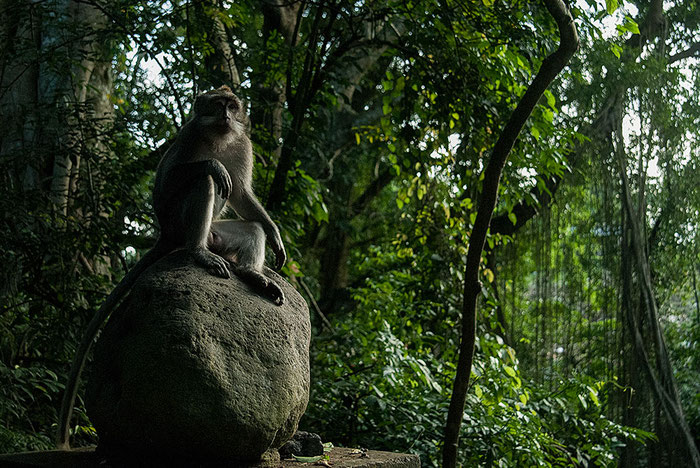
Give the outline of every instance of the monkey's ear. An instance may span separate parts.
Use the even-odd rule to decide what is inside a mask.
[[[245,109],[243,109],[244,104],[240,98],[234,94],[232,94],[229,98],[230,100],[234,102],[236,107],[237,111],[241,111]]]

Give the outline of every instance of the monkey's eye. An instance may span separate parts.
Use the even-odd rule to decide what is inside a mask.
[[[238,108],[238,104],[235,102],[230,102],[227,107],[228,107],[229,110],[237,110]]]

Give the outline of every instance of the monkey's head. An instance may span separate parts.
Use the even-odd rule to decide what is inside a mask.
[[[246,116],[240,100],[231,90],[228,86],[223,86],[217,89],[212,90],[198,96],[195,101],[194,108],[194,118],[198,120],[199,126],[209,132],[223,136],[227,134],[242,134],[246,128],[245,123]]]

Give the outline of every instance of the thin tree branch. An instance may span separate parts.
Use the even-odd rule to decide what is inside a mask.
[[[365,189],[361,195],[352,203],[351,211],[351,215],[356,215],[362,212],[377,195],[393,180],[394,174],[393,169],[389,168],[385,168]]]
[[[266,204],[267,209],[274,210],[282,203],[286,190],[287,173],[292,168],[295,161],[294,155],[302,127],[306,118],[306,110],[324,83],[322,79],[330,74],[330,69],[339,63],[344,54],[356,49],[356,40],[351,38],[348,44],[340,44],[332,53],[324,50],[325,41],[317,59],[314,46],[314,51],[309,50],[305,59],[304,68],[296,93],[289,93],[287,99],[292,111],[292,123],[285,139]],[[366,56],[370,61],[364,64],[365,68],[364,73],[354,74],[354,79],[360,80],[369,69],[376,64],[377,59],[382,55],[377,50],[385,50],[386,46],[380,46],[367,52]],[[310,46],[316,43],[320,34],[327,36],[328,32],[324,33],[320,32],[320,25],[315,21],[312,27],[309,42]],[[288,77],[288,87],[292,86]],[[324,64],[324,52],[327,59]],[[319,10],[317,18],[321,15]]]
[[[687,49],[671,56],[667,60],[668,64],[672,64],[681,60],[694,56],[700,52],[700,42],[696,42]]]
[[[299,282],[309,298],[312,304],[314,309],[317,313],[323,324],[329,331],[333,332],[333,328],[332,325],[326,316],[322,311],[318,305],[316,300],[303,278],[299,278]]]

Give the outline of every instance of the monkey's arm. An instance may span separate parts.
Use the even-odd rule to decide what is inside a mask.
[[[224,165],[219,161],[215,159],[209,159],[200,161],[190,162],[175,164],[167,170],[167,180],[171,188],[171,192],[179,193],[181,189],[192,181],[200,177],[211,176],[215,184],[217,192],[222,198],[226,199],[230,196],[232,189],[232,181],[230,176]]]
[[[285,264],[287,257],[278,227],[272,220],[264,208],[260,203],[250,188],[243,188],[235,187],[229,200],[230,204],[238,215],[247,220],[260,222],[262,226],[271,248],[275,254],[276,262],[275,266],[278,271]]]

